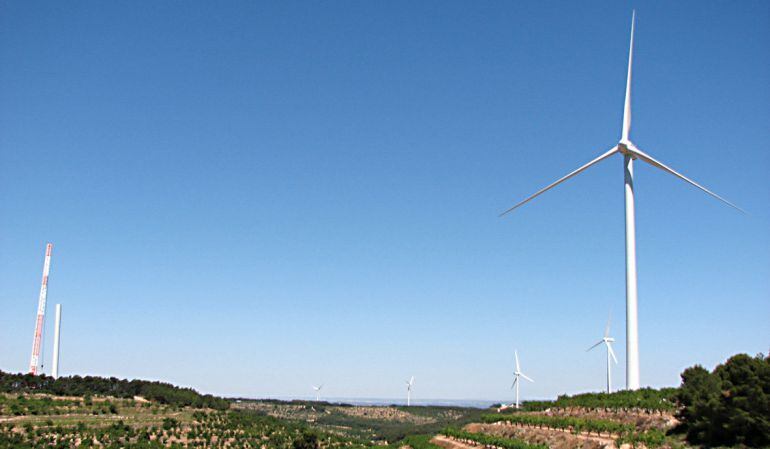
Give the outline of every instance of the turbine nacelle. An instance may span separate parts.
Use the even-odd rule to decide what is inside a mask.
[[[630,140],[621,140],[616,147],[618,152],[624,155],[628,155],[634,159],[638,158],[634,150],[635,146]]]

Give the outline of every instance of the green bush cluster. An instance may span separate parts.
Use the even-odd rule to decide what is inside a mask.
[[[770,356],[766,357],[761,354],[755,357],[744,354],[740,354],[732,357],[723,364],[716,367],[711,373],[699,365],[686,369],[682,374],[682,383],[678,396],[682,408],[679,414],[682,429],[691,443],[713,446],[747,445],[751,447],[762,447],[770,445]]]
[[[523,404],[523,409],[527,411],[538,411],[550,408],[570,408],[626,410],[637,409],[648,411],[672,411],[676,409],[677,388],[666,388],[660,389],[645,388],[638,390],[623,390],[612,393],[587,393],[570,396],[561,394],[555,401],[528,401]]]
[[[57,395],[72,396],[102,395],[124,398],[130,398],[134,396],[141,396],[151,400],[166,404],[223,410],[230,408],[227,400],[209,395],[202,395],[193,389],[176,387],[167,383],[138,380],[128,380],[113,378],[107,378],[88,376],[83,377],[79,376],[63,377],[56,379],[45,375],[15,374],[0,371],[0,392],[13,393],[25,392],[46,393]]]
[[[549,449],[547,445],[541,444],[531,444],[517,439],[502,437],[480,433],[475,433],[453,428],[447,428],[442,431],[444,435],[461,440],[470,441],[487,446],[493,446],[505,449]]]
[[[656,448],[664,445],[667,441],[666,434],[662,430],[656,429],[651,429],[644,432],[635,432],[622,435],[615,440],[618,446],[627,443],[632,445],[632,447],[636,447],[641,444],[648,448]]]
[[[116,405],[110,401],[103,401],[96,403],[91,402],[87,404],[78,399],[55,399],[48,396],[26,396],[22,393],[17,396],[10,396],[0,395],[0,415],[19,416],[51,416],[69,414],[88,414],[92,415],[117,414],[118,410]]]

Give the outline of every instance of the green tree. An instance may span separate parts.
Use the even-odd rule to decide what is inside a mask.
[[[690,443],[709,445],[729,445],[742,444],[758,447],[770,444],[770,357],[766,358],[760,354],[756,357],[740,354],[730,358],[725,364],[717,366],[712,374],[699,365],[686,369],[682,374],[682,384],[678,397],[681,407],[679,415]]]

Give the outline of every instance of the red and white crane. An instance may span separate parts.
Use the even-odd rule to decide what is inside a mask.
[[[40,356],[41,348],[47,297],[48,283],[51,256],[53,247],[52,243],[47,243],[43,271],[42,283],[39,298],[38,310],[30,363],[30,374],[38,374],[38,369],[40,365]]]

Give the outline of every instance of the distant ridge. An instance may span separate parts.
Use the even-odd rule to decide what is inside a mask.
[[[430,406],[463,407],[485,409],[495,404],[501,403],[502,401],[466,399],[412,399],[412,406]],[[359,398],[332,397],[328,398],[323,398],[322,402],[336,404],[346,404],[360,406],[406,406],[405,400],[401,398]],[[303,401],[314,402],[314,397],[286,397],[246,398],[231,398],[232,400],[255,401],[269,400],[288,401]]]

